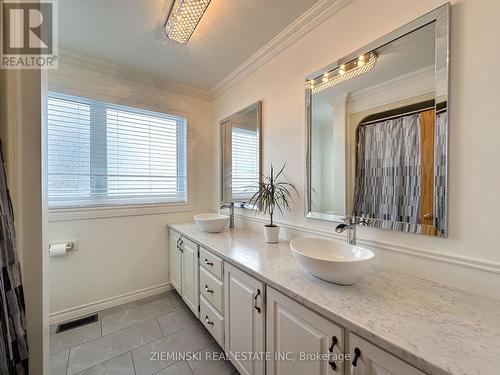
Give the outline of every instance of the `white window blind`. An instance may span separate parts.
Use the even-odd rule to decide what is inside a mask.
[[[50,92],[48,99],[48,196],[50,208],[87,206],[141,204],[176,202],[187,202],[186,122],[185,118],[61,94]]]
[[[240,200],[249,198],[258,190],[259,176],[259,136],[257,130],[251,130],[234,127],[232,129],[232,195],[233,199]]]

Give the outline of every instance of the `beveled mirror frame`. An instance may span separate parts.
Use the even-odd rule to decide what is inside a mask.
[[[443,102],[449,114],[449,24],[450,3],[445,4],[365,46],[306,76],[305,84],[306,142],[306,166],[305,216],[310,218],[338,222],[344,221],[346,215],[338,215],[312,211],[311,174],[312,150],[311,146],[312,132],[312,90],[307,82],[320,76],[326,71],[330,71],[360,56],[383,46],[414,31],[432,23],[436,22],[435,59],[435,88],[438,82],[443,89],[440,102],[441,106]],[[425,233],[430,230],[437,230],[434,225],[417,224],[417,230],[410,230],[403,228],[394,229],[414,233]],[[446,209],[445,214],[445,231],[434,235],[447,238],[448,233],[448,191],[445,198]],[[385,220],[369,219],[368,225],[380,228]],[[445,183],[448,187],[449,162],[446,167]],[[449,115],[446,124],[447,139],[449,140]],[[449,160],[448,145],[446,143],[446,159]]]
[[[258,101],[227,117],[220,121],[219,137],[220,147],[220,204],[229,203],[235,203],[235,206],[241,208],[252,209],[255,207],[246,201],[241,201],[228,202],[224,201],[224,148],[223,137],[224,125],[228,122],[249,112],[255,110],[257,111],[257,127],[259,134],[259,183],[262,183],[262,153],[262,101]]]

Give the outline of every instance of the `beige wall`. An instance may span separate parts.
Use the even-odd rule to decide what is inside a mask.
[[[495,0],[452,0],[451,17],[450,168],[449,198],[449,239],[441,239],[361,227],[360,237],[380,249],[379,262],[409,272],[485,293],[493,293],[500,297],[500,253],[496,240],[500,202],[498,195],[500,183],[500,169],[498,165],[500,130],[498,124],[498,88],[500,84],[500,64],[494,63],[499,54],[496,47],[500,28],[496,18],[500,11],[500,2]],[[303,84],[305,76],[443,4],[442,0],[405,1],[395,0],[354,0],[352,3],[217,98],[214,104],[214,122],[257,100],[263,100],[263,161],[266,169],[272,161],[275,165],[287,162],[286,177],[298,187],[299,191],[304,192],[305,153],[304,102]],[[304,218],[303,193],[291,214],[280,220],[298,227],[331,232],[334,224]],[[480,64],[482,56],[488,57]]]
[[[212,164],[213,117],[211,102],[198,96],[188,95],[146,80],[139,80],[135,74],[133,79],[129,79],[108,64],[103,68],[89,68],[61,63],[59,69],[49,73],[49,89],[62,92],[168,113],[182,113],[188,117],[188,149],[190,190],[189,199],[191,207],[159,211],[155,209],[153,214],[140,211],[131,216],[117,213],[115,217],[83,219],[73,219],[49,214],[48,241],[55,242],[75,239],[79,241],[79,249],[64,257],[50,258],[50,304],[51,322],[81,315],[85,313],[139,298],[152,293],[157,293],[168,287],[169,279],[168,246],[166,225],[172,222],[191,221],[195,211],[206,211],[211,208],[211,199],[215,182],[212,172],[207,166]],[[108,216],[107,213],[98,212],[99,215]]]

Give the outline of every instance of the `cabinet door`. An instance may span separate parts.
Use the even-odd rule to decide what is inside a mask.
[[[267,293],[267,351],[271,352],[272,358],[267,364],[267,375],[330,375],[343,373],[343,329],[335,324],[280,293],[269,287]]]
[[[351,359],[350,364],[350,374],[355,375],[399,375],[403,374],[408,375],[424,375],[426,374],[403,361],[363,339],[351,333],[349,336],[350,346],[350,355]],[[358,353],[357,360],[356,359],[356,353]]]
[[[265,308],[264,304],[265,298],[264,294],[265,292],[263,283],[225,262],[224,269],[224,276],[225,314],[224,318],[225,322],[225,350],[227,354],[233,354],[231,359],[233,364],[242,375],[259,375],[264,374],[265,366],[265,357],[261,360],[253,358],[245,358],[239,353],[263,353],[265,350]]]
[[[191,241],[183,237],[181,241],[182,255],[182,297],[184,301],[197,317],[199,317],[199,270],[198,245]]]
[[[177,232],[170,230],[169,233],[169,243],[170,277],[170,281],[172,285],[177,291],[182,296],[182,253],[178,246],[181,236]]]

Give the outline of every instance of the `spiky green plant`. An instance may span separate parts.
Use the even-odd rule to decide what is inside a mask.
[[[263,177],[262,182],[259,183],[257,192],[250,198],[250,203],[254,204],[257,211],[264,214],[264,215],[269,214],[270,218],[270,224],[266,226],[274,227],[273,217],[276,209],[282,214],[286,211],[290,211],[291,209],[290,205],[293,201],[292,192],[298,195],[298,191],[293,184],[282,181],[278,181],[285,168],[286,162],[276,175],[272,164],[270,165],[270,174],[264,174]]]

